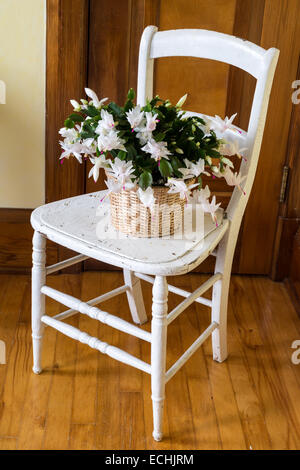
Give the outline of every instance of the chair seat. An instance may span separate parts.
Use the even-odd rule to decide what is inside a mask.
[[[109,206],[109,198],[100,201],[107,195],[107,191],[99,191],[54,202],[40,207],[34,210],[31,217],[32,226],[48,238],[61,245],[98,260],[121,267],[147,274],[159,275],[182,274],[191,270],[207,257],[219,242],[228,227],[227,219],[223,220],[223,209],[218,209],[217,214],[218,228],[208,214],[204,214],[204,221],[199,230],[193,232],[192,228],[185,233],[185,238],[176,239],[177,234],[170,238],[138,238],[124,235],[117,231],[110,225]],[[195,214],[187,210],[187,217],[195,218]]]

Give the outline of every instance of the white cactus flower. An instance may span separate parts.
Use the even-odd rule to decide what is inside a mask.
[[[213,221],[215,222],[216,226],[218,226],[217,219],[217,218],[215,214],[221,203],[216,204],[216,196],[213,196],[212,201],[210,202],[207,200],[202,202],[202,207],[205,213],[210,213]]]
[[[142,190],[140,187],[137,191],[137,194],[139,198],[143,205],[147,207],[152,211],[154,207],[155,202],[154,193],[152,187],[148,187],[146,190]]]
[[[227,143],[224,147],[221,153],[224,155],[230,156],[231,155],[236,155],[240,158],[244,158],[245,160],[244,153],[249,149],[246,147],[240,148],[238,140],[235,140],[231,142],[227,142]]]
[[[82,162],[82,153],[85,153],[81,143],[79,142],[71,143],[60,141],[61,148],[65,151],[60,155],[60,160],[67,158],[67,160],[70,156],[74,156],[81,164]]]
[[[152,115],[152,113],[150,112],[146,112],[146,121],[145,130],[149,132],[153,132],[156,128],[156,123],[158,122],[156,118],[157,118],[157,114]]]
[[[85,92],[88,97],[91,98],[91,102],[90,103],[94,105],[96,108],[100,108],[103,104],[109,98],[104,98],[100,100],[99,100],[97,95],[94,91],[89,88],[85,88]]]
[[[166,186],[170,186],[168,193],[180,193],[180,199],[184,199],[187,201],[190,195],[192,189],[199,185],[198,184],[198,183],[191,185],[188,186],[183,179],[168,178],[168,183],[167,181]]]
[[[100,134],[97,140],[97,143],[99,151],[102,152],[114,150],[121,150],[126,151],[126,149],[124,145],[125,141],[119,137],[117,132],[116,131],[112,129],[106,134]]]
[[[95,182],[98,181],[100,168],[103,168],[108,167],[109,163],[108,159],[107,161],[104,155],[100,155],[99,157],[91,157],[90,159],[93,164],[93,166],[90,171],[88,175],[89,179],[92,175]]]
[[[244,190],[240,186],[242,182],[246,179],[246,175],[242,176],[236,172],[237,173],[232,172],[228,166],[226,166],[223,175],[226,181],[229,186],[234,186],[238,187],[239,190],[245,194]]]
[[[141,108],[139,104],[132,109],[127,112],[126,113],[127,119],[130,124],[131,128],[134,129],[140,126],[141,123],[144,118],[144,112],[140,110],[142,109]]]
[[[235,113],[229,118],[226,116],[224,120],[217,115],[215,115],[214,119],[213,117],[210,124],[212,129],[221,133],[223,133],[227,130],[230,129],[234,129],[234,127],[232,124],[232,123],[235,118],[237,114],[238,113]]]
[[[162,158],[169,159],[168,155],[172,155],[171,154],[167,147],[167,143],[163,141],[157,143],[154,139],[150,139],[144,147],[142,147],[142,150],[150,154],[152,158],[158,161]]]
[[[131,161],[127,162],[120,160],[117,156],[114,161],[110,160],[109,162],[111,167],[107,169],[107,173],[118,181],[125,190],[125,188],[126,184],[129,190],[128,183],[133,185],[132,180],[132,175],[134,171],[133,165],[132,165]]]
[[[96,133],[100,135],[104,133],[105,134],[106,134],[115,127],[115,123],[113,117],[114,116],[105,110],[103,108],[101,111],[101,120],[99,120],[98,125],[95,131]]]
[[[186,168],[179,168],[179,170],[182,174],[184,178],[184,179],[189,178],[197,177],[201,175],[202,174],[210,175],[208,172],[204,171],[205,166],[205,162],[204,159],[200,159],[198,162],[194,163],[188,160],[189,159],[184,159],[184,163],[186,164]]]

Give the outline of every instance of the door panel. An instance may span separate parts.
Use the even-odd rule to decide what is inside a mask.
[[[87,68],[87,85],[99,94],[122,103],[130,86],[136,88],[138,49],[140,37],[145,25],[156,24],[161,30],[181,28],[203,28],[236,35],[254,42],[266,48],[278,47],[281,51],[272,91],[260,161],[253,189],[242,225],[234,262],[234,272],[264,274],[270,273],[276,224],[281,176],[281,169],[284,164],[291,110],[291,82],[295,80],[300,46],[298,0],[212,0],[101,0],[87,0],[89,10]],[[255,79],[239,69],[211,61],[192,58],[166,58],[155,61],[155,93],[169,98],[174,102],[185,93],[189,93],[185,108],[212,115],[218,114],[224,116],[238,112],[236,123],[243,128],[247,128],[255,83]],[[226,205],[231,193],[224,183],[217,180],[211,183],[218,198]],[[87,161],[85,172],[85,191],[90,192],[104,187],[103,179],[96,184],[87,176],[91,165]],[[78,85],[81,78],[74,75],[71,80]],[[212,269],[212,264],[208,263],[202,269],[206,271]],[[55,0],[62,5],[71,0]],[[81,98],[81,93],[73,98]],[[73,8],[72,15],[77,15]]]

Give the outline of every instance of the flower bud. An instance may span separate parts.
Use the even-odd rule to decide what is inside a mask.
[[[187,98],[187,94],[186,94],[182,96],[179,100],[176,105],[176,107],[182,107],[185,102]]]

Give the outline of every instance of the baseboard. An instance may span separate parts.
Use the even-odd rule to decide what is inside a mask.
[[[32,263],[32,240],[33,230],[30,224],[30,216],[33,209],[0,208],[0,273],[11,273],[22,274],[30,272]],[[56,262],[57,258],[57,248],[52,245],[47,251],[47,261],[50,264]]]

